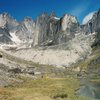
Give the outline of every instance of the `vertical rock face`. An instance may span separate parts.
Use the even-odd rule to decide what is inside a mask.
[[[66,30],[71,28],[73,26],[77,25],[78,22],[77,21],[75,17],[67,14],[63,16],[65,17],[62,18],[62,31],[66,31]]]
[[[43,15],[42,13],[42,15],[38,17],[36,24],[36,28],[34,34],[34,45],[50,45],[64,43],[66,42],[75,36],[74,34],[78,31],[79,25],[76,18],[74,16],[68,15],[67,14],[62,18],[57,18],[56,15],[52,14],[50,15],[52,16],[48,16],[48,15],[44,13]]]
[[[38,17],[36,24],[36,28],[34,34],[34,44],[36,45],[40,45],[48,39],[49,37],[46,36],[49,34],[49,16],[48,15],[44,13],[43,15],[42,13],[42,15]]]
[[[57,33],[60,28],[59,18],[58,20],[56,16],[55,18],[55,15],[51,14],[51,16],[49,16],[45,13],[43,14],[42,15],[38,17],[36,24],[36,26],[34,34],[34,45],[52,45],[56,43],[56,34],[59,34]]]
[[[99,48],[100,44],[100,28],[95,30],[97,31],[94,33],[96,33],[95,40],[91,47],[97,47],[98,46]]]
[[[100,10],[96,12],[95,12],[91,20],[89,20],[89,22],[85,25],[82,26],[82,30],[87,34],[92,33],[98,30],[99,28],[100,30]]]
[[[77,33],[79,31],[80,27],[78,22],[76,18],[77,17],[75,17],[71,15],[65,14],[62,18],[60,24],[61,22],[61,28],[59,32],[59,35],[58,44],[67,42],[68,41],[75,37],[75,33]]]
[[[93,17],[87,24],[83,25],[79,25],[79,24],[76,17],[68,14],[65,14],[63,17],[59,18],[55,16],[57,15],[53,12],[50,16],[46,13],[41,14],[37,19],[35,23],[32,19],[33,18],[27,17],[20,23],[18,22],[12,17],[7,13],[4,13],[0,15],[0,27],[1,29],[0,34],[6,34],[6,37],[7,37],[13,42],[18,43],[28,43],[32,42],[32,45],[35,46],[47,46],[56,45],[68,42],[68,41],[73,39],[74,38],[76,33],[82,33],[89,34],[94,32],[98,33],[98,31],[100,28],[100,10],[94,14]],[[3,39],[6,41],[5,39],[7,38]]]
[[[82,26],[82,30],[85,34],[96,33],[95,40],[95,41],[92,46],[95,46],[100,45],[100,9],[96,12],[95,12],[92,18],[86,25]]]

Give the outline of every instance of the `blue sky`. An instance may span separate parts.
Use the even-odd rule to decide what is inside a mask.
[[[0,0],[0,13],[4,12],[8,12],[9,13],[15,18],[19,21],[23,20],[25,16],[29,16],[33,18],[34,19],[36,19],[41,13],[46,12],[49,14],[53,11],[57,13],[55,14],[59,17],[63,16],[66,13],[71,14],[77,16],[78,19],[80,23],[81,23],[83,19],[88,13],[98,10],[100,7],[100,0]]]

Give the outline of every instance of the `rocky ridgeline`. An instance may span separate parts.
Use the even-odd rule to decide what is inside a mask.
[[[7,13],[4,13],[0,15],[0,27],[1,33],[0,31],[1,36],[0,36],[1,38],[4,37],[2,41],[0,38],[0,41],[6,43],[10,43],[15,42],[15,43],[19,42],[19,41],[22,42],[22,43],[25,42],[33,41],[32,44],[33,46],[40,45],[52,45],[64,43],[75,37],[75,33],[80,31],[80,26],[76,18],[77,17],[75,17],[71,15],[65,14],[62,18],[58,18],[52,13],[50,16],[45,13],[44,13],[37,18],[36,22],[31,19],[30,17],[26,17],[21,23],[18,22],[12,17]],[[18,38],[20,40],[18,41]],[[16,39],[17,38],[17,41]]]
[[[12,17],[7,13],[4,13],[0,15],[0,42],[2,43],[6,43],[6,44],[10,43],[11,44],[15,43],[16,44],[20,43],[21,44],[26,43],[30,43],[31,41],[32,46],[48,46],[60,44],[68,42],[68,41],[73,39],[75,36],[75,34],[80,33],[88,34],[96,32],[100,27],[100,11],[96,12],[95,13],[92,19],[87,23],[84,25],[80,25],[76,17],[68,14],[65,14],[63,17],[59,18],[53,13],[50,16],[46,13],[41,14],[37,19],[36,21],[33,21],[33,19],[29,17],[23,18],[25,19],[21,22],[18,22]]]
[[[40,16],[38,18],[36,22],[36,27],[34,31],[34,34],[33,45],[41,45],[39,46],[43,45],[42,46],[46,45],[47,46],[60,44],[65,43],[75,37],[76,30],[77,31],[79,31],[79,24],[76,18],[73,16],[67,14],[65,15],[61,18],[56,18],[58,17],[51,15],[52,16],[48,16],[48,15],[44,13],[45,14],[43,14]]]
[[[58,75],[54,75],[60,73],[61,76],[62,72],[64,74],[65,69],[73,65],[73,67],[76,62],[84,61],[92,52],[92,48],[90,47],[96,47],[100,46],[100,10],[96,12],[95,12],[91,20],[84,25],[80,25],[76,17],[68,14],[65,14],[63,17],[59,18],[53,13],[50,15],[44,13],[39,16],[36,21],[33,21],[33,19],[29,17],[26,17],[22,22],[18,22],[12,17],[7,13],[4,13],[0,15],[0,47],[2,47],[2,52],[0,49],[0,52],[4,54],[0,56],[0,86],[4,85],[5,86],[14,81],[18,82],[22,82],[21,80],[17,80],[15,77],[20,75],[24,75],[29,77],[31,76],[35,78],[39,77],[43,77],[43,74],[48,74],[49,72],[52,78]],[[89,73],[93,72],[95,68],[96,67],[92,68],[98,61],[98,66],[99,64],[100,57],[98,56],[95,60],[91,61],[90,65],[88,68]],[[98,68],[96,69],[97,73],[99,72]],[[77,72],[81,70],[77,69],[76,70]],[[3,50],[5,46],[6,50]],[[51,73],[53,73],[53,76],[52,75]]]
[[[35,45],[42,46],[48,46],[60,44],[65,43],[74,38],[75,36],[75,34],[80,33],[88,34],[93,33],[99,29],[100,27],[100,11],[96,12],[95,12],[92,19],[86,24],[84,25],[80,25],[76,17],[68,14],[65,14],[63,17],[59,18],[53,12],[50,16],[46,13],[44,13],[39,16],[36,21],[33,21],[33,19],[29,17],[26,17],[22,22],[18,22],[12,17],[7,13],[4,13],[0,15],[0,42],[3,43],[17,43],[15,44],[22,43],[29,43],[31,41],[32,46],[37,46]]]
[[[50,16],[46,13],[41,14],[37,19],[36,21],[33,21],[33,19],[29,17],[26,17],[22,22],[18,22],[12,17],[7,13],[4,13],[0,15],[0,47],[2,47],[2,49],[6,48],[6,52],[11,54],[14,56],[16,56],[26,60],[31,61],[42,64],[46,64],[62,66],[69,66],[69,64],[76,63],[79,59],[83,59],[84,58],[83,55],[87,55],[86,56],[90,54],[92,49],[91,46],[98,45],[100,44],[100,36],[99,32],[100,28],[100,10],[96,12],[95,12],[92,18],[84,25],[80,25],[76,17],[68,14],[66,14],[60,18],[58,18],[53,12]],[[14,49],[18,50],[14,52],[10,51],[11,50],[16,50]],[[24,48],[32,48],[29,50]]]

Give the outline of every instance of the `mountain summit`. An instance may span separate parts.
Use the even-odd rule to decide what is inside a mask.
[[[59,19],[54,12],[50,16],[46,13],[41,14],[36,21],[29,17],[25,17],[22,22],[18,22],[12,17],[8,13],[4,13],[0,15],[0,100],[4,100],[5,98],[8,100],[16,100],[20,98],[24,100],[31,99],[31,100],[35,99],[40,100],[77,100],[87,100],[91,99],[100,100],[100,10],[95,12],[92,18],[84,25],[80,25],[76,17],[68,14],[66,14]],[[81,84],[79,88],[79,83]]]
[[[43,13],[39,16],[38,17],[36,21],[29,17],[25,17],[23,21],[22,22],[18,22],[12,17],[7,13],[4,13],[0,15],[0,44],[2,49],[7,49],[7,50],[12,48],[18,50],[14,56],[21,57],[25,59],[33,61],[37,63],[54,65],[59,66],[69,66],[69,65],[78,61],[81,59],[83,59],[93,52],[91,47],[95,45],[99,45],[100,41],[99,37],[100,23],[100,10],[96,12],[95,12],[91,20],[90,20],[84,25],[80,25],[76,17],[68,14],[66,14],[60,18],[58,18],[54,12],[49,15],[47,13]],[[30,48],[30,49],[26,51],[25,48]],[[27,52],[26,54],[22,53],[24,52]],[[28,53],[29,57],[27,57],[27,53]],[[21,52],[20,49],[23,49]],[[36,50],[37,48],[37,52]]]
[[[3,40],[1,39],[0,41],[3,43],[5,40],[5,43],[16,44],[31,43],[32,46],[47,46],[56,45],[64,43],[66,43],[70,40],[72,40],[75,36],[75,34],[80,33],[88,34],[93,33],[100,28],[99,21],[100,23],[100,11],[98,11],[94,13],[93,17],[89,22],[84,25],[80,25],[76,17],[68,14],[65,14],[63,17],[59,18],[58,18],[54,12],[49,16],[47,13],[44,13],[39,16],[36,21],[33,21],[33,19],[29,17],[26,17],[22,22],[18,22],[12,17],[7,13],[4,13],[0,15],[0,27],[1,31],[0,34],[2,34],[1,37],[5,34],[7,35],[5,36],[4,36]]]

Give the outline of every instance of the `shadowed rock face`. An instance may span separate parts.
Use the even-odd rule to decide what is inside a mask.
[[[9,44],[7,43],[12,43],[11,39],[10,38],[10,34],[6,31],[8,30],[0,28],[0,43],[4,43]]]
[[[18,25],[18,21],[17,23],[16,20],[11,17],[8,13],[4,13],[0,15],[0,42],[2,43],[6,43],[7,44],[12,42],[10,38],[11,38],[10,33],[9,35],[9,30],[13,29],[14,27]]]
[[[96,31],[95,41],[94,42],[91,47],[95,47],[100,46],[100,29],[99,27]]]
[[[88,20],[90,21],[86,24],[81,26],[81,30],[86,34],[95,33],[95,40],[93,44],[90,46],[93,47],[100,46],[100,9],[96,12],[95,12],[91,20]]]
[[[11,37],[12,38],[14,39],[13,36],[16,36],[21,42],[22,43],[33,41],[32,44],[34,46],[47,46],[56,45],[68,42],[68,41],[73,39],[74,38],[76,33],[83,33],[87,34],[97,32],[97,34],[99,29],[100,29],[100,10],[94,14],[92,19],[86,24],[84,25],[79,25],[79,24],[76,17],[68,14],[66,14],[62,17],[60,18],[56,17],[55,13],[52,13],[50,16],[46,13],[44,13],[37,18],[36,22],[33,21],[30,17],[26,17],[21,23],[18,22],[12,17],[7,13],[4,13],[0,15],[0,28],[5,29],[6,29],[7,36],[11,36],[9,35],[12,34]],[[8,41],[8,37],[7,40],[5,39],[2,40]]]
[[[88,34],[92,33],[97,32],[98,35],[97,35],[96,39],[97,38],[99,34],[98,33],[99,28],[100,30],[100,10],[94,14],[93,17],[87,24],[83,25],[79,25],[78,21],[77,21],[76,17],[75,17],[71,15],[66,14],[61,18],[57,18],[56,15],[52,16],[49,16],[46,14],[45,13],[38,17],[38,18],[36,22],[36,27],[34,33],[34,40],[33,38],[34,42],[33,45],[47,45],[48,47],[49,43],[51,45],[55,45],[65,43],[72,39],[73,38],[74,38],[76,33],[81,33]]]
[[[91,31],[93,32],[98,30],[99,28],[100,30],[100,10],[94,14],[92,19],[91,19],[89,23],[91,27]]]
[[[91,20],[86,24],[82,26],[82,30],[87,34],[92,33],[98,30],[99,28],[100,30],[100,8],[99,11],[95,12]]]
[[[34,45],[42,45],[46,44],[48,45],[51,41],[53,46],[54,43],[55,45],[58,44],[64,43],[68,41],[74,37],[76,32],[79,30],[79,25],[77,20],[74,16],[68,15],[67,14],[62,17],[63,18],[58,18],[55,16],[49,16],[46,13],[42,14],[42,15],[38,17],[36,24],[36,28],[34,34]]]

